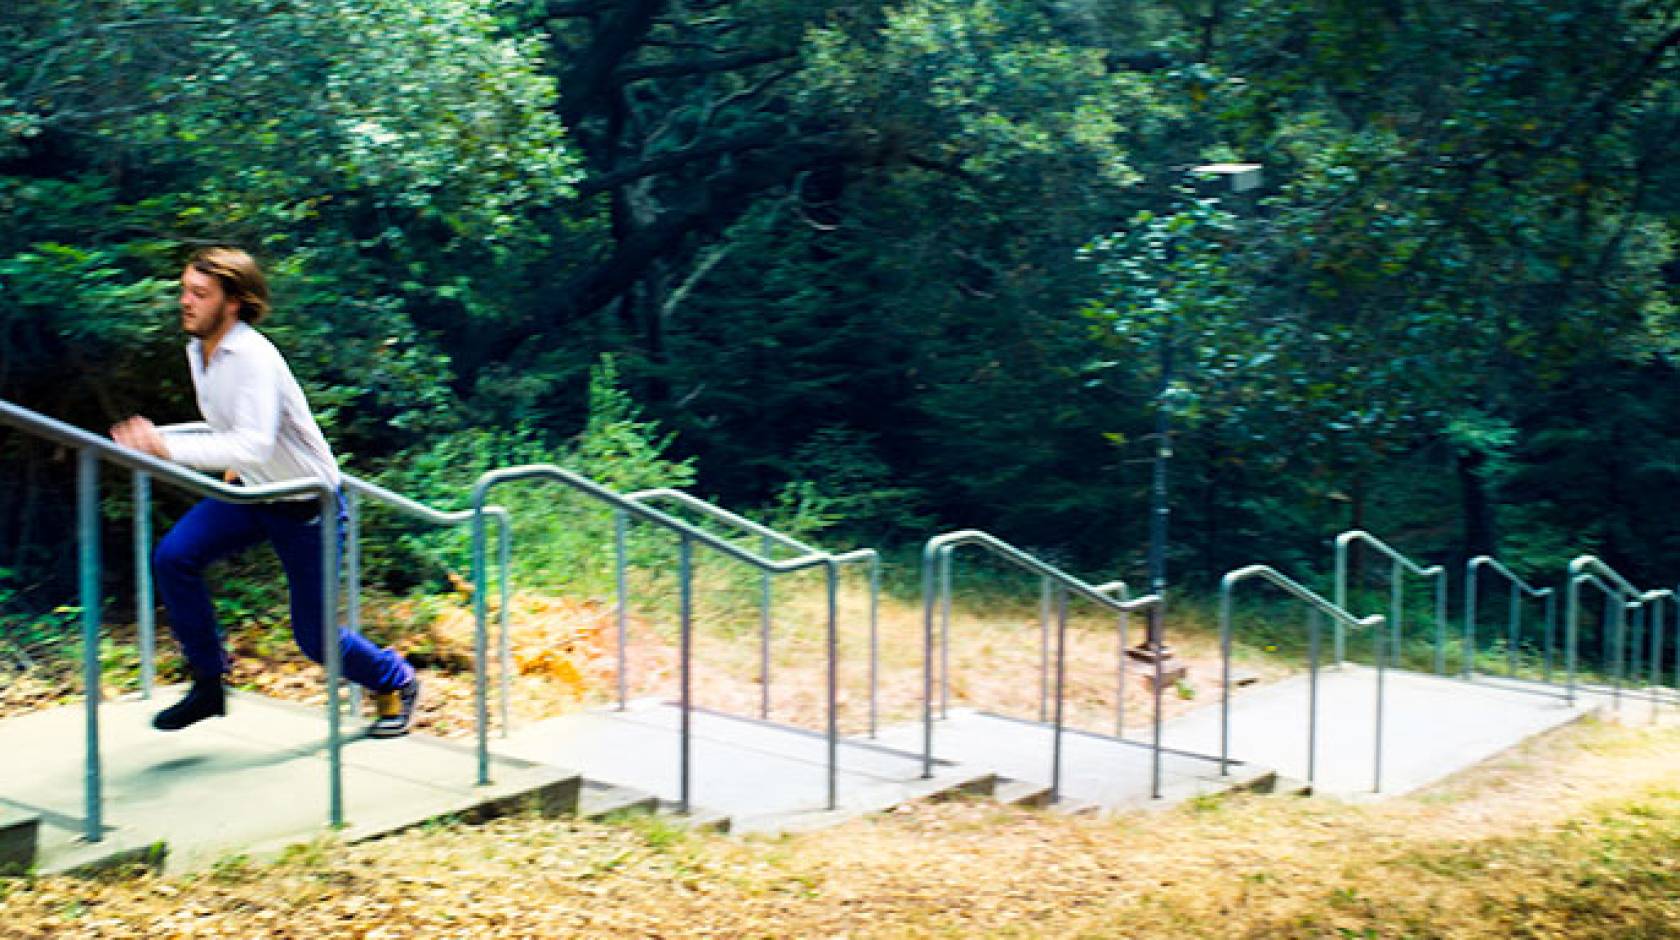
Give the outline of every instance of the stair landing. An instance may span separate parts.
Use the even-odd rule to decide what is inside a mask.
[[[329,765],[324,711],[240,691],[230,694],[229,714],[171,734],[150,728],[151,715],[181,691],[165,688],[151,700],[128,698],[103,704],[100,713],[104,837],[96,842],[85,841],[85,709],[81,703],[0,720],[0,752],[15,756],[0,766],[0,805],[9,815],[38,817],[36,848],[28,867],[47,873],[135,861],[159,864],[171,872],[204,869],[231,855],[271,856],[291,844],[335,834],[328,824]],[[492,762],[490,786],[476,786],[477,757],[470,746],[417,734],[385,741],[362,737],[359,720],[346,719],[342,751],[345,827],[336,837],[349,841],[368,839],[439,818],[483,817],[530,807],[553,814],[575,809],[579,782],[574,772],[506,758]]]

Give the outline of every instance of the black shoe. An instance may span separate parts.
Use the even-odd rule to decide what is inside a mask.
[[[220,674],[212,677],[195,677],[191,688],[179,702],[155,715],[152,723],[154,728],[163,731],[180,730],[207,718],[224,716],[226,712],[225,694]]]
[[[420,689],[420,684],[417,676],[398,689],[374,694],[377,716],[366,732],[370,738],[391,738],[406,735],[409,731]]]

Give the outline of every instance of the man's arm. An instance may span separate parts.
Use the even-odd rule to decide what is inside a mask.
[[[281,417],[280,364],[264,356],[250,356],[248,360],[240,362],[239,381],[233,401],[225,407],[231,429],[225,431],[190,429],[171,430],[159,434],[176,461],[201,470],[220,471],[236,466],[253,466],[263,464],[271,458],[278,441]]]
[[[152,422],[144,417],[133,416],[113,426],[110,430],[111,437],[119,444],[162,459],[173,459],[163,436]]]

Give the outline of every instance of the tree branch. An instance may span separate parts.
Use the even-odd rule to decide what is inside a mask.
[[[954,178],[972,186],[980,186],[983,182],[980,178],[956,165],[951,163],[917,156],[913,154],[907,154],[904,159],[907,164],[925,170]]]
[[[610,0],[550,0],[543,9],[543,14],[546,18],[557,19],[580,18],[606,12],[615,8],[617,4]]]
[[[736,55],[702,59],[683,60],[619,69],[613,76],[614,81],[621,84],[627,84],[652,78],[671,77],[734,71],[793,58],[798,54],[791,50],[770,50]]]
[[[870,166],[881,162],[880,150],[847,135],[830,134],[788,142],[765,152],[750,152],[694,189],[695,195],[684,205],[665,210],[655,222],[634,232],[618,243],[609,258],[581,273],[547,296],[547,305],[536,310],[531,322],[494,340],[485,354],[488,361],[503,360],[521,346],[546,342],[544,336],[600,309],[632,286],[655,260],[668,256],[692,235],[719,231],[736,221],[753,203],[753,196],[788,183],[802,172],[819,166]]]
[[[1580,125],[1596,115],[1602,121],[1612,109],[1616,102],[1633,91],[1636,85],[1650,73],[1667,53],[1680,45],[1680,27],[1676,27],[1661,39],[1617,80],[1579,110],[1536,148],[1540,153],[1548,152],[1562,145]]]
[[[645,177],[674,170],[703,159],[768,147],[775,142],[776,130],[767,124],[730,137],[705,142],[661,154],[628,166],[623,166],[585,179],[576,186],[578,198],[586,198]]]
[[[601,101],[607,90],[615,84],[614,73],[643,43],[655,20],[665,7],[665,0],[624,0],[601,27],[588,47],[587,54],[563,75],[560,87],[562,91],[561,116],[567,127],[576,126],[591,107]]]

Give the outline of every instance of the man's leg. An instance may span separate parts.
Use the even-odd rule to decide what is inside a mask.
[[[323,662],[323,626],[325,619],[322,591],[321,529],[319,520],[304,522],[287,515],[285,510],[270,509],[263,515],[263,524],[286,572],[290,592],[293,634],[303,652],[316,663]],[[414,670],[401,655],[390,649],[382,649],[348,627],[340,626],[338,632],[343,676],[377,694],[405,693],[399,700],[404,712],[399,733],[405,732],[417,687]],[[340,527],[338,544],[342,547],[343,532]],[[342,514],[335,524],[342,524]]]
[[[158,544],[153,556],[153,570],[159,596],[168,612],[169,626],[180,644],[193,678],[193,688],[181,702],[156,716],[153,724],[161,730],[178,730],[201,719],[225,713],[221,679],[229,665],[203,573],[211,563],[255,545],[265,534],[254,508],[204,499],[183,516]]]

